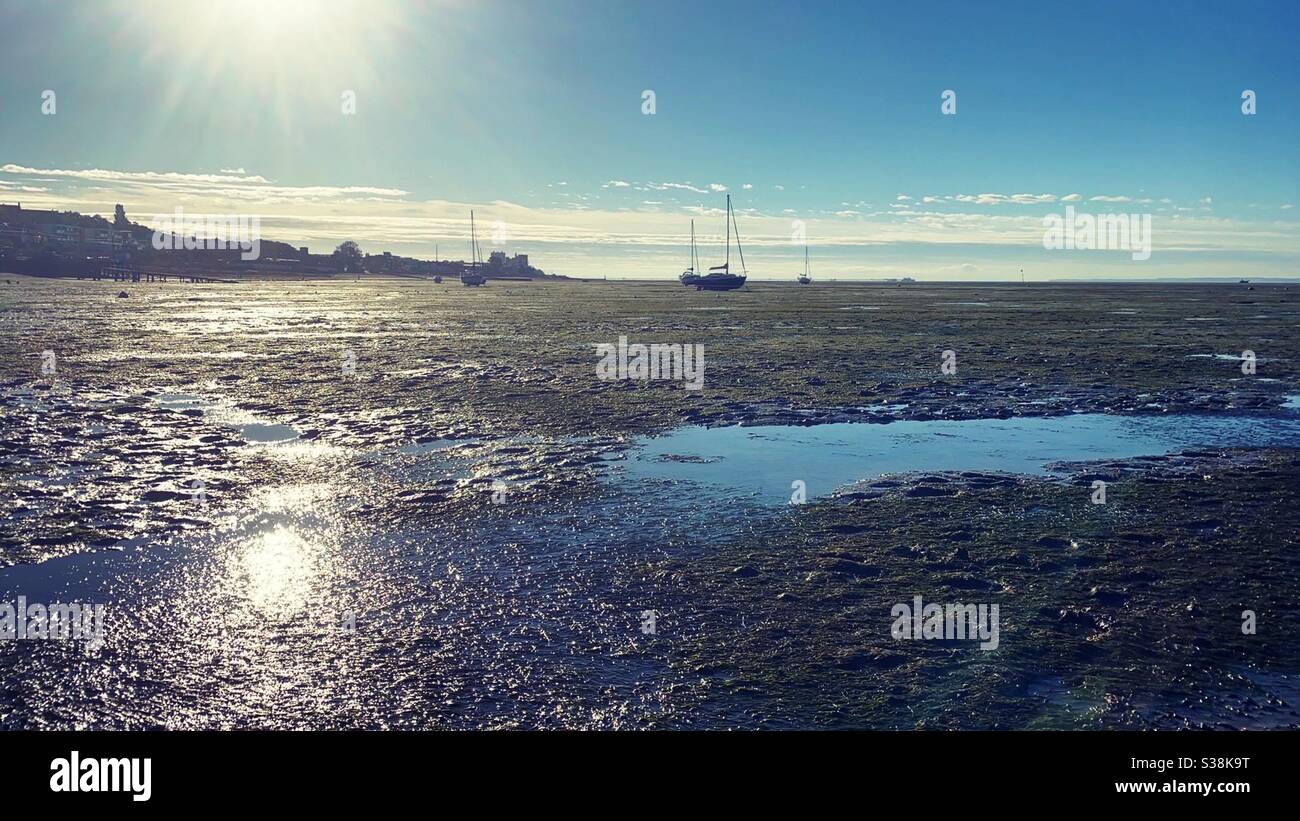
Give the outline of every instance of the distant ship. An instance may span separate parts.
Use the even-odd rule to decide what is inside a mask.
[[[487,278],[477,271],[480,260],[480,253],[477,245],[473,211],[471,209],[471,260],[470,267],[467,271],[463,271],[460,278],[463,285],[467,286],[476,287],[484,285]]]
[[[698,278],[693,284],[699,290],[725,291],[737,289],[743,286],[747,278],[747,271],[745,267],[741,245],[732,207],[730,194],[727,194],[727,238],[726,261],[723,265],[711,267],[708,274]],[[730,251],[732,227],[736,227],[736,242],[743,274],[738,275],[730,273]]]
[[[803,273],[797,279],[798,283],[802,285],[807,285],[813,283],[809,273],[809,269],[808,248],[806,238],[805,239],[805,268]]]
[[[683,285],[688,287],[695,286],[702,277],[697,273],[698,259],[696,250],[694,221],[692,218],[691,226],[690,265],[679,276],[679,280]]]

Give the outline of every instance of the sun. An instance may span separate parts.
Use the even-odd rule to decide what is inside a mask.
[[[222,14],[244,21],[245,30],[260,37],[282,37],[295,38],[301,35],[313,35],[326,23],[328,16],[339,17],[339,5],[301,0],[223,0],[219,5]],[[335,23],[353,23],[348,19],[335,19]],[[348,8],[349,17],[356,9]]]
[[[238,79],[245,82],[282,85],[286,82],[310,82],[320,78],[325,66],[363,67],[400,25],[400,10],[394,0],[120,0],[113,6],[113,17],[120,22],[122,34],[142,46],[142,57],[153,64],[170,64],[189,81]]]

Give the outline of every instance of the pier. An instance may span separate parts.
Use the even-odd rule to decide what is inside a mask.
[[[173,271],[165,271],[136,268],[111,266],[103,267],[92,278],[97,281],[107,279],[118,282],[167,282],[172,279],[179,282],[198,283],[213,283],[234,284],[236,280],[222,278],[206,274],[184,273]]]

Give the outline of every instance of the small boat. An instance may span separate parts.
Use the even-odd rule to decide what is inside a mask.
[[[706,275],[699,278],[693,283],[698,290],[727,291],[737,289],[743,286],[747,278],[747,272],[743,258],[743,250],[740,243],[738,228],[735,224],[734,213],[732,209],[730,193],[727,197],[727,220],[726,225],[727,233],[726,260],[723,265],[711,267]],[[736,228],[736,242],[743,273],[738,275],[730,272],[730,251],[732,227]]]
[[[463,285],[470,287],[478,287],[484,285],[487,278],[478,272],[478,267],[480,263],[480,255],[476,239],[474,213],[471,209],[471,261],[469,269],[462,272],[460,278]]]
[[[685,286],[690,287],[696,285],[701,276],[697,273],[698,259],[696,250],[694,221],[692,218],[691,223],[691,247],[690,266],[679,275],[679,281]]]
[[[805,240],[805,268],[803,273],[797,279],[798,283],[802,285],[807,285],[813,283],[809,273],[809,268],[808,249],[806,239]]]

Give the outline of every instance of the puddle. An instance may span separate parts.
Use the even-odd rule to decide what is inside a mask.
[[[166,393],[155,396],[154,401],[164,408],[177,411],[200,410],[211,421],[237,428],[244,439],[251,444],[266,444],[296,440],[300,434],[291,426],[262,420],[228,402],[206,399],[196,395],[180,393]]]
[[[893,473],[974,470],[1043,475],[1049,462],[1126,458],[1170,453],[1198,447],[1300,446],[1300,418],[1289,415],[1267,416],[1192,415],[1129,417],[1098,414],[1078,414],[1065,417],[944,421],[899,421],[886,424],[839,423],[814,426],[770,426],[681,429],[659,437],[641,439],[625,468],[629,478],[691,484],[691,492],[749,497],[764,504],[787,504],[793,480],[805,481],[809,498],[826,495],[843,486]],[[1300,397],[1291,397],[1286,408],[1300,407]]]
[[[405,455],[418,455],[445,452],[463,446],[473,446],[479,444],[480,440],[475,438],[467,439],[435,439],[425,442],[410,443],[399,446],[394,449],[397,453]]]

